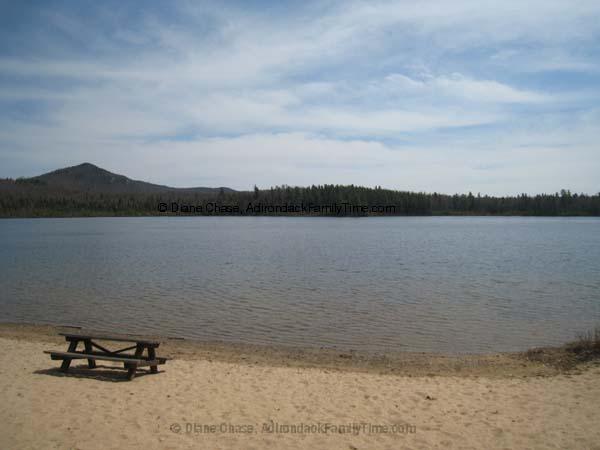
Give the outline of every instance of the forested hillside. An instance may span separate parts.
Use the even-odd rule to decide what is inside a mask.
[[[493,197],[475,194],[447,195],[435,193],[420,193],[361,187],[350,185],[321,185],[302,188],[285,186],[241,192],[228,190],[223,188],[208,192],[197,192],[185,190],[167,190],[156,192],[131,192],[127,193],[87,191],[57,187],[52,188],[34,179],[24,181],[0,180],[0,217],[102,216],[197,215],[326,215],[330,216],[393,215],[522,215],[545,216],[574,215],[583,216],[600,215],[600,195],[575,194],[565,190],[558,193],[531,196],[523,195],[512,197]]]

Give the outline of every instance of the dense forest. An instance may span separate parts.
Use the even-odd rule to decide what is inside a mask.
[[[57,217],[80,216],[146,216],[169,215],[316,215],[339,216],[388,215],[469,215],[600,216],[600,194],[589,195],[573,193],[564,189],[560,193],[501,197],[474,194],[449,195],[434,193],[420,193],[361,187],[352,185],[323,185],[307,187],[280,186],[267,189],[256,188],[252,191],[236,191],[221,189],[214,192],[198,192],[175,191],[143,193],[123,193],[71,190],[60,188],[52,188],[34,179],[20,180],[5,179],[0,181],[0,217]]]

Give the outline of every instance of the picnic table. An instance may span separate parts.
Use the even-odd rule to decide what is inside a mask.
[[[156,349],[161,345],[159,341],[119,335],[68,333],[58,333],[68,341],[68,348],[67,352],[55,351],[43,351],[50,355],[52,360],[62,360],[61,370],[67,372],[73,359],[87,359],[89,369],[96,369],[96,360],[115,362],[121,362],[127,370],[127,379],[130,380],[134,378],[138,367],[149,366],[151,373],[158,373],[158,365],[165,364],[167,358],[156,356]],[[121,342],[135,344],[116,350],[110,350],[96,341]],[[77,348],[80,341],[83,345],[83,350],[77,352]],[[133,355],[127,352],[134,351]]]

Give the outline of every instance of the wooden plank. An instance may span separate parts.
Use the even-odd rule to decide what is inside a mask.
[[[124,348],[116,350],[110,350],[102,346],[96,342],[94,342],[90,340],[91,344],[91,346],[96,348],[109,355],[115,355],[123,353],[130,350],[136,349],[138,348],[138,344]]]
[[[95,334],[73,333],[59,333],[59,335],[64,336],[67,340],[71,340],[75,339],[80,340],[90,339],[105,340],[117,342],[127,342],[138,343],[151,346],[157,347],[160,345],[160,341],[140,337],[130,336],[117,335]]]
[[[77,352],[69,352],[75,355],[78,355],[78,359],[89,357],[108,357],[115,358],[119,360],[123,359],[128,361],[132,360],[138,360],[142,361],[148,358],[137,358],[133,355],[128,354],[114,355],[108,353],[95,351],[90,352],[76,351]],[[68,352],[64,352],[60,351],[52,350],[54,351],[43,351],[46,353],[52,353],[57,354],[70,353]]]
[[[127,354],[121,354],[117,355],[109,354],[102,352],[95,351],[89,352],[78,351],[74,352],[71,352],[75,355],[79,355],[77,359],[81,359],[89,357],[99,359],[102,357],[110,358],[114,358],[119,361],[138,361],[145,362],[150,360],[148,358],[143,356],[137,357],[135,355]],[[46,353],[62,354],[69,352],[53,351],[43,351]],[[155,360],[167,361],[169,359],[165,357],[155,357]]]
[[[118,357],[114,356],[109,356],[97,353],[74,352],[44,351],[44,353],[50,354],[53,359],[61,359],[65,360],[78,359],[87,359],[102,360],[127,363],[131,365],[144,366],[163,364],[165,364],[167,359],[159,357],[153,360],[139,359],[132,356],[122,356]]]
[[[127,351],[132,350],[137,348],[137,343],[136,345],[128,347],[113,351],[109,351],[107,352],[111,354],[114,355],[120,354]]]
[[[92,346],[108,354],[112,353],[111,351],[97,343],[90,340]],[[134,347],[135,349],[135,346]],[[87,349],[86,350],[87,352]]]

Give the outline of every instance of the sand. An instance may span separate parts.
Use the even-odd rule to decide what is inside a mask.
[[[500,355],[469,359],[461,368],[459,360],[437,356],[410,357],[415,375],[411,374],[411,364],[401,359],[369,364],[359,357],[332,352],[321,361],[309,352],[309,356],[281,356],[286,352],[244,352],[238,347],[169,342],[158,350],[160,355],[173,356],[158,374],[141,374],[129,383],[123,379],[124,371],[109,368],[112,364],[103,362],[92,372],[75,360],[69,374],[64,375],[42,350],[67,348],[50,327],[12,328],[4,326],[0,330],[0,449],[44,448],[109,449],[137,448],[164,449],[195,448],[226,449],[302,448],[323,449],[480,448],[600,448],[600,364],[588,364],[573,371],[561,372]],[[334,355],[343,362],[339,367],[332,363]],[[422,373],[427,365],[434,373]]]

